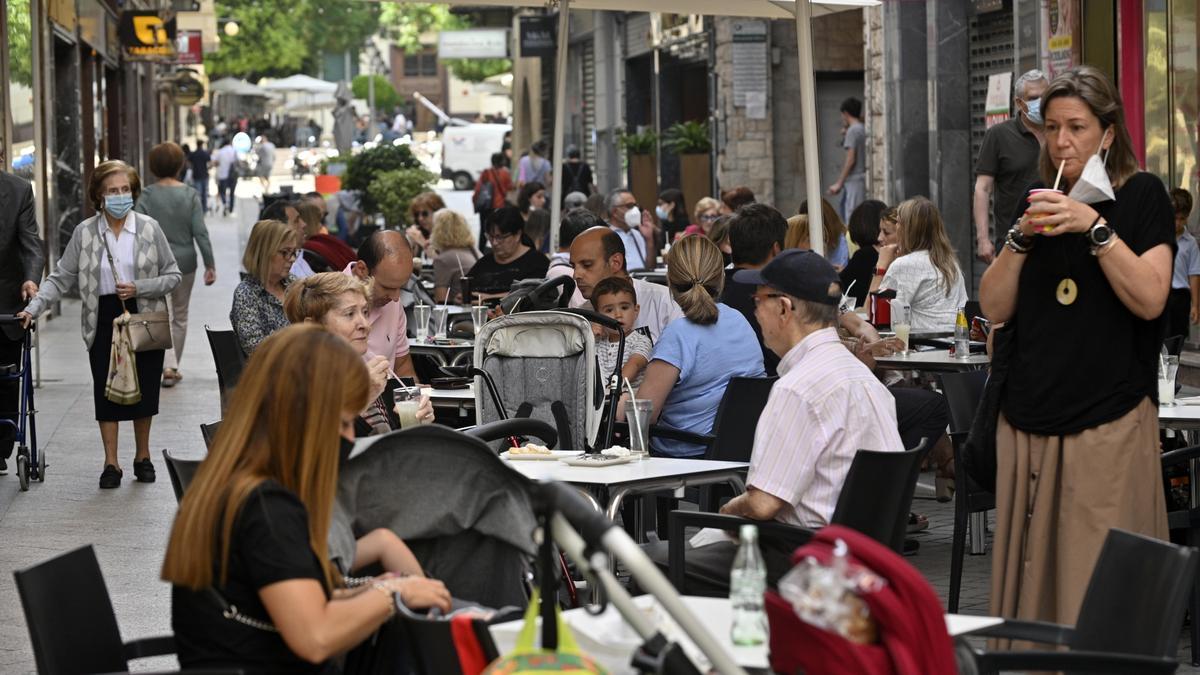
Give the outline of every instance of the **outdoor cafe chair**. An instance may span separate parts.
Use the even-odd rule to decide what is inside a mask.
[[[1181,623],[1200,560],[1200,551],[1190,547],[1183,547],[1113,528],[1108,534],[1089,582],[1075,627],[1038,621],[1006,620],[1002,624],[973,632],[972,636],[1026,641],[1053,646],[1045,650],[999,651],[973,650],[976,672],[988,674],[1004,671],[1047,671],[1127,673],[1140,675],[1174,672],[1178,665],[1176,658]]]
[[[943,373],[940,377],[942,390],[950,410],[950,436],[953,446],[955,471],[954,516],[954,528],[952,538],[951,571],[948,598],[948,610],[952,613],[958,612],[969,515],[977,513],[982,513],[995,508],[995,495],[979,486],[965,471],[963,460],[963,448],[979,404],[988,375],[986,371],[971,371],[959,373]]]
[[[1168,512],[1168,526],[1171,531],[1185,531],[1185,541],[1188,546],[1200,547],[1200,507],[1191,506],[1186,508],[1179,508]],[[1189,612],[1191,619],[1190,625],[1191,645],[1191,661],[1193,666],[1200,666],[1200,619],[1200,583],[1195,583],[1190,592]],[[1200,446],[1193,446],[1162,453],[1161,460],[1163,471],[1182,465],[1186,467],[1192,460],[1200,459]]]
[[[245,364],[245,357],[238,342],[235,332],[231,330],[214,330],[205,324],[205,329],[215,363],[220,394],[221,410],[225,412],[230,394],[236,385]]]
[[[168,450],[164,449],[162,453],[174,494],[178,504],[182,499],[184,494],[199,467],[201,460],[184,459],[176,457]]]
[[[129,661],[136,659],[175,654],[175,637],[168,635],[122,642],[112,605],[94,549],[88,545],[63,554],[27,569],[13,572],[29,631],[38,672],[42,675],[75,675],[79,673],[122,673],[130,671]],[[243,672],[235,669],[191,669],[177,672],[195,675],[226,675]]]
[[[930,447],[929,439],[923,438],[916,448],[902,452],[885,452],[858,450],[852,462],[829,523],[852,528],[882,543],[898,553],[903,553],[909,512],[921,465]],[[805,544],[813,535],[812,530],[775,521],[760,521],[723,514],[675,510],[669,514],[668,577],[679,592],[685,593],[685,527],[710,527],[734,532],[743,524],[753,524],[758,527],[760,540],[782,542],[792,548]]]

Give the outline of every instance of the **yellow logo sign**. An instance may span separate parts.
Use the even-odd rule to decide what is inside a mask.
[[[133,16],[133,23],[134,32],[138,40],[144,45],[148,46],[152,45],[157,46],[169,44],[168,33],[161,18],[156,16]]]

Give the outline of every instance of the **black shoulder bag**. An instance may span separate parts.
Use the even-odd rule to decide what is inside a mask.
[[[996,440],[999,414],[1009,367],[1016,345],[1016,324],[1014,319],[993,332],[993,349],[989,375],[969,433],[963,448],[963,470],[982,488],[991,492],[995,492],[997,471]]]

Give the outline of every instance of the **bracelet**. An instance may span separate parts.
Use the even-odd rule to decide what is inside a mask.
[[[1005,247],[1017,254],[1026,254],[1032,249],[1034,242],[1033,237],[1026,237],[1016,225],[1008,231],[1005,241]]]
[[[1109,240],[1099,247],[1094,248],[1091,252],[1098,260],[1104,256],[1112,249],[1114,244],[1119,240],[1119,237],[1114,230]]]
[[[877,267],[874,271],[874,275],[881,277],[885,276],[887,269],[881,267]]]
[[[389,610],[388,619],[392,618],[397,614],[396,595],[396,591],[382,583],[376,582],[370,587],[382,593],[387,595],[389,602]]]

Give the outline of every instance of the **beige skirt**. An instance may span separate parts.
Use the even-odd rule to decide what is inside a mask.
[[[1074,625],[1095,563],[1109,529],[1117,528],[1165,540],[1169,537],[1161,472],[1157,409],[1149,397],[1122,418],[1069,436],[1041,436],[1018,431],[1001,414],[997,432],[996,526],[994,540],[991,612],[994,616]]]

